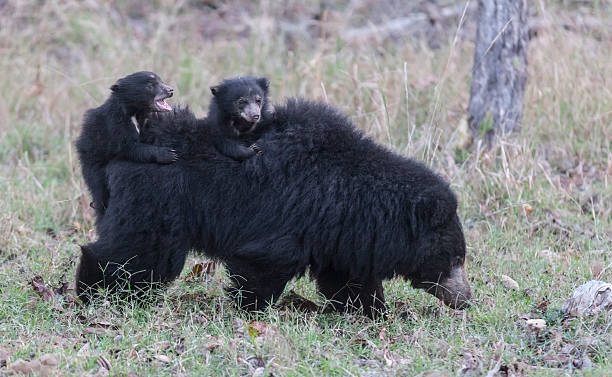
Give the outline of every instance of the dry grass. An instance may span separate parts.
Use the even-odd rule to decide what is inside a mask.
[[[2,364],[53,353],[60,363],[51,370],[66,375],[95,374],[107,360],[113,375],[239,375],[251,374],[298,375],[414,375],[432,369],[460,375],[485,374],[498,363],[507,375],[553,375],[577,373],[577,367],[593,365],[580,373],[601,375],[612,372],[610,319],[563,320],[557,311],[576,286],[589,279],[612,280],[612,181],[612,60],[611,12],[605,1],[595,9],[568,9],[556,2],[538,1],[537,14],[543,25],[529,47],[529,74],[523,132],[500,141],[493,151],[462,152],[473,48],[470,38],[454,39],[451,31],[435,50],[420,40],[374,34],[369,39],[345,40],[342,33],[364,20],[372,1],[356,1],[322,11],[317,2],[288,1],[280,8],[271,2],[227,3],[214,10],[205,2],[117,2],[34,1],[0,1],[0,86],[5,94],[0,109],[0,375],[8,371]],[[465,312],[453,312],[400,280],[387,281],[388,299],[396,307],[388,320],[373,322],[351,315],[310,314],[288,309],[272,309],[252,319],[235,310],[221,291],[222,271],[192,280],[186,272],[158,301],[144,306],[108,301],[86,308],[73,307],[61,300],[39,301],[28,282],[37,274],[54,284],[64,272],[71,280],[79,245],[95,236],[73,143],[84,111],[103,102],[114,79],[140,69],[153,69],[177,89],[177,98],[203,116],[210,97],[208,87],[226,77],[253,74],[270,77],[275,102],[292,95],[318,98],[338,106],[375,139],[405,155],[424,160],[447,177],[459,196],[469,250],[468,273],[479,304]],[[303,278],[289,288],[318,301],[313,284]],[[528,330],[523,318],[545,318],[549,328],[540,332]],[[504,290],[499,278],[504,273],[519,282],[519,291]],[[562,27],[566,20],[582,19],[588,20],[588,30]],[[397,14],[375,14],[378,23]]]

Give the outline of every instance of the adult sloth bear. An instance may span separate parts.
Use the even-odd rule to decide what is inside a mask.
[[[77,292],[82,299],[88,300],[87,287],[106,286],[114,290],[122,279],[127,279],[131,287],[148,287],[151,282],[165,283],[174,280],[182,270],[188,250],[193,249],[223,262],[227,268],[243,308],[258,310],[278,298],[289,280],[310,270],[321,292],[337,310],[361,308],[367,316],[385,308],[382,281],[397,275],[410,279],[413,286],[427,290],[452,307],[463,307],[472,296],[464,269],[465,242],[457,212],[457,200],[445,181],[422,164],[395,154],[378,145],[354,127],[348,119],[333,108],[321,103],[292,99],[277,107],[271,118],[262,120],[262,129],[268,129],[259,141],[266,151],[262,155],[240,162],[222,155],[213,147],[209,125],[203,120],[198,120],[187,110],[178,110],[156,123],[156,144],[178,150],[183,157],[173,165],[138,164],[125,161],[115,161],[107,168],[111,195],[106,215],[98,224],[99,240],[84,247],[77,273]]]

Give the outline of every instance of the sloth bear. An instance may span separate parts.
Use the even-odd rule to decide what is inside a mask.
[[[165,164],[174,162],[177,158],[176,152],[167,148],[139,143],[139,134],[151,113],[171,111],[171,107],[164,101],[173,95],[173,89],[163,83],[159,76],[152,72],[143,71],[132,74],[120,79],[110,88],[112,92],[107,101],[100,107],[88,110],[85,115],[82,127],[82,131],[76,143],[77,150],[81,164],[83,176],[92,196],[94,208],[99,219],[104,213],[107,205],[109,194],[106,176],[106,166],[111,160],[116,158],[138,162],[155,162]]]
[[[209,107],[209,111],[206,119],[214,131],[213,142],[220,153],[237,160],[245,160],[261,152],[260,146],[254,143],[248,148],[240,142],[255,133],[257,127],[268,115],[268,94],[269,82],[267,78],[242,77],[234,79],[225,80],[218,85],[210,88],[213,97]]]
[[[188,250],[195,250],[224,263],[232,280],[230,290],[244,309],[261,309],[279,297],[288,281],[309,271],[320,291],[331,303],[334,310],[361,309],[365,315],[372,316],[385,309],[382,281],[398,275],[410,280],[413,286],[427,290],[451,307],[460,308],[467,305],[471,292],[464,269],[466,246],[457,211],[457,198],[443,179],[419,162],[392,153],[368,138],[337,110],[325,104],[290,98],[284,105],[278,106],[262,127],[266,130],[261,137],[266,153],[240,162],[218,153],[213,143],[211,127],[185,109],[179,109],[161,119],[153,128],[159,131],[155,138],[158,145],[178,149],[183,158],[172,165],[136,164],[126,161],[113,161],[107,168],[111,193],[106,216],[97,224],[99,240],[83,247],[77,274],[77,294],[86,302],[90,296],[90,289],[104,286],[114,291],[124,281],[133,289],[147,289],[153,283],[168,283],[177,277],[183,268]]]

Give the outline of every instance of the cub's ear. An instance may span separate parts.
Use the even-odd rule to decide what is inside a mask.
[[[221,89],[220,86],[214,86],[210,87],[211,92],[213,96],[217,96],[219,93]]]
[[[266,92],[268,91],[269,87],[269,79],[264,77],[260,78],[258,78],[257,81],[258,85]]]
[[[110,90],[114,92],[118,92],[119,90],[119,85],[117,84],[113,84],[110,88]]]
[[[456,213],[458,205],[456,197],[447,187],[439,191],[435,190],[429,190],[421,195],[421,197],[412,204],[410,212],[410,226],[413,234],[416,238],[419,233],[429,229],[432,229],[444,224],[449,219],[452,214]]]

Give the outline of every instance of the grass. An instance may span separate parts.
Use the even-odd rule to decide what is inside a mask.
[[[367,375],[480,375],[499,368],[498,375],[612,375],[612,340],[610,317],[564,319],[559,311],[565,299],[583,282],[594,279],[612,282],[612,91],[610,10],[602,1],[594,10],[578,9],[591,19],[588,30],[562,27],[576,12],[568,2],[538,1],[536,12],[545,24],[529,45],[529,75],[522,132],[499,141],[492,151],[462,151],[474,42],[449,34],[435,50],[419,39],[375,36],[364,40],[343,40],[340,33],[368,9],[336,5],[323,12],[316,1],[288,2],[281,9],[268,2],[228,3],[117,2],[23,1],[0,4],[0,86],[5,94],[0,106],[0,376],[19,359],[30,361],[52,353],[59,364],[40,366],[41,370],[64,375],[109,374],[114,375]],[[152,69],[177,89],[177,98],[203,116],[210,98],[209,87],[225,77],[253,74],[270,77],[275,102],[294,95],[326,100],[340,108],[373,138],[402,154],[423,160],[446,177],[458,195],[468,246],[467,271],[478,304],[465,311],[453,311],[400,279],[384,282],[392,312],[386,320],[371,321],[356,315],[309,313],[282,306],[251,316],[236,310],[221,290],[225,277],[223,268],[202,276],[190,276],[191,267],[204,259],[193,255],[179,280],[144,304],[104,299],[82,308],[60,293],[48,301],[38,296],[29,281],[40,275],[49,287],[57,287],[63,274],[72,283],[79,245],[95,238],[93,219],[73,146],[84,110],[101,104],[115,78],[140,69]],[[289,19],[295,25],[315,14],[325,21],[305,29],[305,34],[277,31],[275,19]],[[322,304],[313,284],[306,278],[291,282],[287,288]],[[545,318],[548,327],[540,332],[528,328],[525,318]],[[519,283],[518,291],[505,289],[499,276],[506,274]]]

